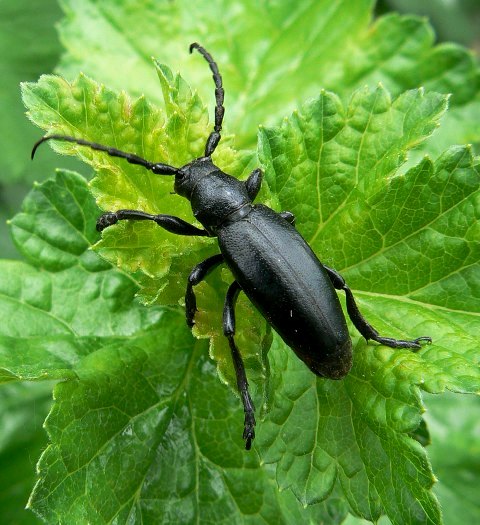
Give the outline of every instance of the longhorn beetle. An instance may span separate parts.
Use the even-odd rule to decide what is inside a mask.
[[[66,141],[104,152],[113,157],[123,158],[129,163],[142,166],[155,174],[175,177],[174,191],[189,200],[194,215],[205,229],[200,229],[175,216],[162,214],[153,215],[139,210],[124,209],[105,213],[97,220],[98,232],[122,220],[150,220],[170,232],[179,235],[217,237],[220,252],[197,264],[189,274],[185,297],[186,321],[189,327],[193,327],[196,308],[194,288],[217,266],[224,263],[231,269],[235,279],[228,289],[223,309],[223,332],[230,346],[238,388],[245,414],[243,438],[248,451],[255,436],[254,406],[249,391],[243,360],[235,342],[235,304],[240,291],[244,292],[259,311],[300,359],[317,375],[325,378],[340,379],[348,373],[352,364],[352,345],[345,318],[335,290],[343,290],[346,295],[347,312],[354,325],[366,340],[373,340],[393,348],[419,349],[421,341],[431,342],[431,337],[419,337],[413,340],[399,340],[382,336],[367,322],[358,309],[351,290],[338,272],[321,263],[294,226],[294,215],[287,211],[278,213],[263,204],[252,204],[260,189],[263,171],[255,168],[244,183],[221,171],[212,161],[211,157],[220,140],[224,113],[224,91],[218,66],[209,53],[196,42],[190,45],[190,53],[195,49],[205,58],[213,74],[216,101],[214,127],[206,142],[204,155],[181,167],[146,160],[134,154],[75,137],[55,134],[44,136],[33,146],[32,159],[38,146],[48,140]]]

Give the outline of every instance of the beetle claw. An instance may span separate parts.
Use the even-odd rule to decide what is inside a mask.
[[[427,344],[431,344],[432,342],[432,338],[428,336],[422,336],[417,338],[412,342],[414,342],[418,344],[420,344],[421,341],[425,341]]]
[[[422,348],[422,344],[420,343],[425,342],[426,344],[430,344],[433,342],[432,341],[431,337],[425,336],[421,336],[411,341],[412,346],[411,347],[414,353],[415,352],[416,352]]]

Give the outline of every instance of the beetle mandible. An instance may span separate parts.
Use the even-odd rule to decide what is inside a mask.
[[[196,265],[189,274],[185,297],[186,320],[189,327],[193,327],[196,308],[194,288],[217,266],[225,262],[235,279],[228,289],[223,310],[223,332],[230,346],[238,388],[245,414],[243,438],[248,451],[255,436],[255,416],[242,357],[235,343],[235,304],[240,291],[244,293],[297,356],[317,375],[325,378],[340,379],[348,373],[352,364],[352,344],[343,312],[335,290],[345,291],[347,312],[354,325],[366,340],[373,340],[390,347],[418,349],[421,341],[432,342],[430,337],[419,337],[413,340],[400,340],[381,336],[366,320],[359,311],[351,290],[338,272],[321,263],[307,243],[294,227],[294,215],[287,211],[277,213],[265,205],[252,203],[259,192],[262,180],[262,171],[256,168],[244,182],[221,171],[212,161],[211,157],[220,140],[224,113],[224,90],[218,66],[209,53],[196,42],[190,45],[190,53],[195,49],[205,58],[213,74],[216,101],[214,127],[207,140],[204,155],[179,168],[167,164],[148,161],[134,154],[71,136],[55,134],[44,136],[33,147],[32,160],[39,145],[51,139],[76,143],[144,167],[155,174],[175,177],[174,191],[189,200],[194,215],[205,229],[200,229],[176,216],[161,214],[154,215],[138,210],[125,209],[105,213],[97,220],[97,230],[101,231],[121,220],[150,220],[171,233],[190,236],[217,236],[220,253],[210,257]]]

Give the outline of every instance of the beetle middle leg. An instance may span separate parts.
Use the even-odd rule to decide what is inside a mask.
[[[237,298],[241,288],[236,280],[230,286],[226,295],[223,316],[223,331],[228,340],[230,347],[237,380],[237,385],[243,404],[245,416],[243,438],[245,441],[245,446],[246,450],[250,450],[252,441],[255,436],[255,432],[254,428],[256,423],[254,413],[254,406],[248,388],[248,383],[243,360],[234,340],[235,328],[235,314],[234,310]]]
[[[367,341],[370,339],[393,348],[404,348],[421,349],[420,341],[430,342],[433,340],[427,336],[419,337],[413,340],[402,340],[381,336],[375,328],[370,325],[360,312],[356,303],[352,292],[341,275],[334,269],[324,266],[335,289],[345,291],[346,297],[347,311],[351,320],[360,333]]]
[[[193,287],[201,282],[213,269],[224,261],[224,258],[222,254],[217,254],[210,257],[198,264],[193,268],[188,278],[185,299],[185,303],[186,321],[188,326],[191,327],[194,325],[194,315],[197,310],[196,305],[196,299]]]

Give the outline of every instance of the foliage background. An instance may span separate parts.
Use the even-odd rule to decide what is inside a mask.
[[[29,155],[32,143],[38,138],[38,131],[25,119],[18,86],[19,81],[36,80],[40,74],[53,71],[63,52],[53,25],[63,16],[55,1],[43,0],[41,10],[31,2],[21,1],[14,3],[0,2],[0,43],[8,52],[2,56],[0,65],[2,113],[0,129],[4,144],[0,165],[0,216],[1,220],[0,241],[2,257],[18,257],[4,223],[19,209],[20,203],[33,181],[53,172],[56,167],[73,168],[87,175],[85,167],[70,159],[60,158],[47,148],[42,153],[41,158],[32,166]],[[479,442],[478,399],[461,396],[444,395],[440,397],[425,396],[429,411],[425,416],[436,441],[428,448],[434,469],[441,481],[434,488],[444,506],[446,524],[455,525],[460,520],[465,523],[480,520],[480,511],[476,496],[480,488]],[[38,384],[5,386],[0,392],[1,413],[0,418],[0,507],[5,523],[35,523],[39,521],[31,514],[21,511],[34,482],[34,467],[40,451],[46,444],[46,437],[41,425],[50,405],[51,384]],[[444,40],[455,39],[473,47],[478,46],[478,35],[475,30],[478,13],[473,2],[461,2],[455,3],[429,2],[431,10],[428,14],[435,20]],[[378,5],[379,13],[391,8],[414,12],[417,3],[394,1]],[[352,525],[361,521],[349,516],[346,521]]]

